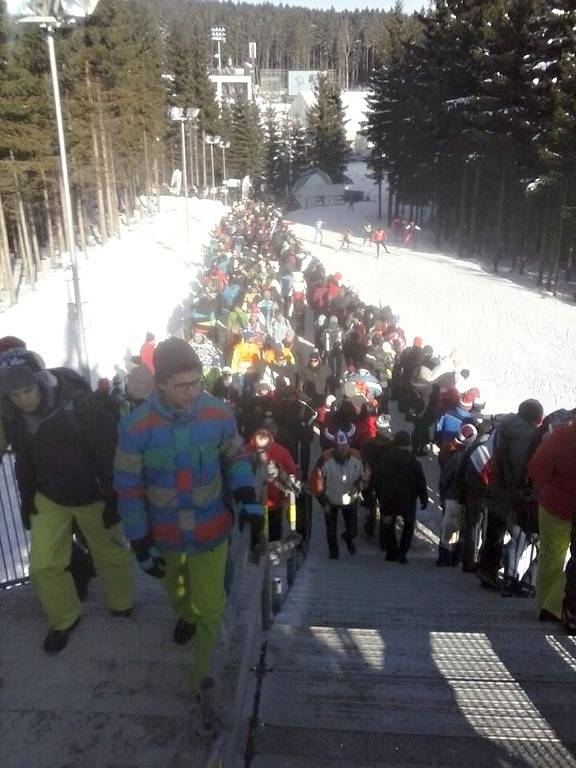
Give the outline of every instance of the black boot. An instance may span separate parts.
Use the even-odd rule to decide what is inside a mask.
[[[347,546],[349,554],[356,555],[356,548],[353,539],[347,532],[341,534],[341,537],[345,542]]]
[[[190,641],[196,632],[196,625],[187,621],[180,617],[174,629],[173,638],[174,642],[179,645],[184,645]]]
[[[438,557],[436,563],[436,567],[450,567],[451,563],[451,557],[452,553],[444,548],[440,546],[438,552]]]
[[[68,641],[70,635],[80,621],[80,617],[79,616],[71,626],[63,630],[50,630],[47,635],[44,641],[43,648],[46,653],[54,654],[62,651],[65,647]]]

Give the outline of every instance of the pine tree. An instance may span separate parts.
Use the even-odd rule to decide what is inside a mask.
[[[319,78],[315,91],[316,101],[309,111],[308,118],[308,135],[310,146],[310,157],[313,166],[327,173],[334,182],[341,182],[351,155],[351,149],[346,138],[345,129],[345,118],[339,88],[329,83],[328,78],[322,74]]]
[[[281,198],[285,192],[289,167],[289,159],[288,148],[283,140],[278,122],[278,116],[271,105],[265,113],[264,128],[265,141],[264,154],[264,178],[267,192],[277,199]]]
[[[239,99],[232,105],[232,128],[229,160],[231,175],[241,178],[246,175],[250,176],[254,188],[259,188],[261,181],[261,174],[263,170],[263,134],[260,123],[260,115],[257,107],[253,102],[249,102],[245,99]]]
[[[310,168],[309,145],[306,131],[300,123],[295,123],[288,121],[285,126],[285,131],[287,135],[286,140],[288,147],[290,162],[289,169],[290,183],[291,187],[298,179],[302,175]]]

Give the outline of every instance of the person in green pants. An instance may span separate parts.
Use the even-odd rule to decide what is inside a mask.
[[[191,691],[196,697],[210,680],[208,675],[212,653],[225,607],[225,576],[228,542],[234,522],[232,508],[234,504],[250,523],[253,532],[262,529],[263,508],[256,500],[253,474],[231,410],[228,405],[204,391],[202,381],[202,365],[197,355],[184,340],[172,338],[158,344],[154,353],[156,390],[146,401],[121,421],[115,465],[115,485],[119,498],[119,508],[125,531],[140,567],[149,575],[162,579],[178,618],[173,634],[174,641],[181,646],[192,640],[194,661],[191,671]]]
[[[15,349],[0,356],[0,404],[6,441],[14,450],[16,476],[21,499],[21,509],[24,525],[31,531],[30,578],[45,615],[49,630],[44,642],[44,651],[51,653],[60,652],[66,646],[70,634],[79,622],[81,604],[70,569],[73,525],[78,526],[88,545],[101,586],[106,606],[114,616],[129,616],[133,605],[133,571],[131,557],[124,543],[117,510],[117,500],[112,485],[112,471],[117,429],[115,421],[102,407],[83,378],[72,370],[63,368],[42,370],[33,354],[23,349]]]

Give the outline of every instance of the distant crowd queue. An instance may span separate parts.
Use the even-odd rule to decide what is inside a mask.
[[[286,536],[289,502],[296,494],[300,508],[315,498],[323,513],[329,558],[339,559],[341,541],[350,555],[356,555],[359,507],[366,509],[362,528],[369,539],[377,532],[386,560],[407,564],[418,512],[430,503],[423,465],[439,466],[438,497],[442,515],[437,565],[475,573],[483,586],[508,597],[535,597],[540,620],[560,622],[571,635],[576,631],[576,409],[545,414],[538,400],[524,400],[514,414],[486,416],[480,390],[455,351],[442,359],[418,336],[409,346],[392,308],[365,305],[340,273],[328,274],[320,261],[305,250],[274,207],[261,202],[235,202],[213,232],[203,268],[192,278],[189,292],[168,322],[169,338],[158,343],[150,332],[128,370],[99,381],[95,392],[78,373],[66,368],[46,369],[40,357],[14,336],[0,339],[0,391],[4,450],[13,449],[23,521],[31,536],[30,578],[49,626],[43,648],[52,654],[62,650],[79,621],[90,578],[97,574],[107,608],[116,619],[129,619],[133,610],[133,569],[126,539],[141,570],[163,582],[177,617],[173,642],[194,645],[191,691],[198,695],[206,678],[226,601],[230,535],[237,519],[249,525],[253,550]]]

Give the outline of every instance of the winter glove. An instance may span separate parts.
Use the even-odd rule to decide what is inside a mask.
[[[133,551],[134,551],[139,567],[147,574],[155,578],[163,578],[165,575],[166,562],[162,557],[156,545],[147,536],[130,542]]]
[[[250,526],[250,558],[251,562],[257,563],[263,550],[263,539],[264,519],[263,508],[260,504],[252,503],[245,503],[241,508],[239,518],[240,531],[246,523]]]
[[[25,530],[30,531],[31,527],[31,517],[37,514],[37,511],[33,501],[27,503],[22,503],[21,508],[21,517],[23,526]]]
[[[104,527],[108,529],[118,524],[121,519],[118,512],[118,501],[116,493],[112,493],[104,499],[105,505],[103,512],[103,519]]]
[[[321,493],[316,497],[319,503],[324,509],[326,512],[329,508],[329,502],[328,498],[325,493]]]

